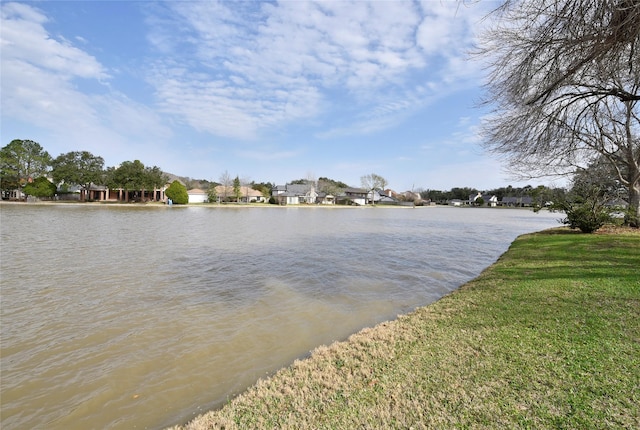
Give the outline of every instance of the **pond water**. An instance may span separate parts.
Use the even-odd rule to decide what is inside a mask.
[[[416,208],[234,207],[198,207],[1,204],[1,244],[1,423],[3,429],[154,429],[184,422],[209,409],[218,407],[263,377],[307,354],[317,346],[345,338],[357,331],[434,301],[476,276],[494,262],[519,234],[558,226],[558,215],[521,210],[432,207]]]

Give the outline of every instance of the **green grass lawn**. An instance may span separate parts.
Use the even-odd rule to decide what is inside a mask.
[[[360,332],[343,341],[316,349],[310,358],[298,361],[256,385],[218,411],[209,412],[186,425],[185,429],[228,428],[332,429],[435,428],[640,429],[640,234],[583,235],[560,229],[519,237],[496,263],[471,282],[433,304],[394,320]]]

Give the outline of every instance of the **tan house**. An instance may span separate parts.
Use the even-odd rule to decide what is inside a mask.
[[[254,189],[247,185],[242,185],[240,188],[240,197],[239,202],[248,203],[262,203],[266,201],[266,200],[260,191]],[[215,187],[218,202],[235,201],[236,197],[234,191],[233,186],[219,185]]]

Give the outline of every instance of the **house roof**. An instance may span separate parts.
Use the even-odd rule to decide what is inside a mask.
[[[368,191],[364,189],[360,188],[348,187],[348,188],[343,189],[344,193],[351,194],[364,194],[368,193]]]
[[[310,195],[312,190],[315,188],[311,185],[305,184],[287,184],[285,185],[279,185],[273,188],[273,192],[277,192],[278,195],[283,196],[303,196]]]
[[[203,190],[198,188],[193,188],[195,189],[188,190],[187,193],[191,195],[204,195],[207,193]]]
[[[527,196],[524,196],[520,197],[503,197],[501,201],[504,204],[531,204],[533,201],[532,197]]]
[[[240,187],[240,193],[241,197],[263,197],[261,192],[250,187],[245,185]],[[217,185],[219,186],[215,186],[216,192],[219,196],[222,195],[231,196],[235,193],[232,186]]]
[[[310,191],[310,187],[309,185],[301,184],[289,184],[287,185],[286,186],[286,191],[290,193],[294,193],[300,195],[304,195]]]

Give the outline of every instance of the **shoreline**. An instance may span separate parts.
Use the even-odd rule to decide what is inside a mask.
[[[33,201],[29,202],[10,200],[0,200],[0,206],[7,205],[52,206],[82,206],[105,207],[151,208],[191,208],[195,207],[204,208],[228,208],[232,209],[245,208],[277,208],[314,209],[318,208],[335,209],[422,209],[440,208],[461,209],[480,209],[503,210],[523,210],[532,211],[533,207],[507,207],[501,206],[493,207],[485,206],[481,207],[440,205],[441,204],[419,206],[407,205],[390,205],[386,204],[372,205],[339,205],[335,204],[331,205],[313,204],[285,205],[280,205],[265,203],[204,203],[178,204],[168,205],[163,202],[128,202],[106,201],[81,202],[79,201]]]
[[[148,208],[152,207],[157,208],[184,208],[188,207],[213,208],[229,208],[233,209],[244,208],[316,208],[339,209],[391,208],[400,209],[413,209],[443,207],[454,207],[446,205],[428,205],[420,206],[398,205],[332,205],[310,204],[288,205],[280,205],[265,203],[203,203],[177,204],[169,205],[163,202],[135,202],[97,201],[91,202],[69,201],[33,201],[29,202],[0,200],[0,205],[58,206],[80,206],[111,207]]]
[[[633,300],[640,300],[640,288],[631,268],[640,262],[640,242],[635,234],[580,235],[561,227],[518,237],[504,254],[477,277],[433,303],[351,335],[345,340],[315,348],[308,357],[300,359],[257,382],[221,408],[209,411],[184,424],[173,426],[167,430],[200,430],[218,428],[386,428],[517,427],[524,423],[537,428],[570,427],[602,423],[603,414],[622,427],[640,425],[640,411],[634,400],[640,389],[633,381],[640,379],[637,368],[640,346],[626,339],[640,328]],[[604,307],[601,296],[591,299],[575,286],[582,278],[573,274],[565,279],[548,276],[548,272],[557,270],[558,257],[545,256],[545,248],[552,242],[561,243],[569,263],[577,247],[585,247],[584,259],[603,246],[622,249],[631,257],[630,266],[611,269],[611,275],[602,275],[603,283],[611,276],[621,276],[628,286],[624,292],[602,287],[598,293],[613,303],[602,318],[610,323],[616,317],[630,323],[621,337],[617,332],[602,340],[589,334],[588,346],[580,344],[582,326],[574,323],[582,312],[592,318]],[[574,390],[582,396],[596,396],[588,402],[599,401],[592,385],[592,376],[602,370],[613,371],[612,383],[623,385],[612,400],[589,407],[574,404],[579,410],[572,414],[566,407]],[[514,265],[526,271],[539,269],[540,257],[549,259],[549,268],[534,275],[511,275]],[[598,354],[604,342],[620,342],[604,349],[602,362],[592,363],[591,354]],[[560,303],[572,307],[565,314],[557,301],[558,294],[572,294]],[[575,361],[590,364],[577,374],[572,369]],[[564,339],[557,334],[575,327],[576,333]],[[609,347],[625,351],[622,355],[608,356]],[[615,372],[621,364],[636,374]],[[593,282],[589,267],[584,282]],[[523,292],[513,300],[514,287]],[[621,301],[626,294],[632,302]],[[505,278],[516,276],[516,282]],[[528,306],[532,311],[521,311]]]

